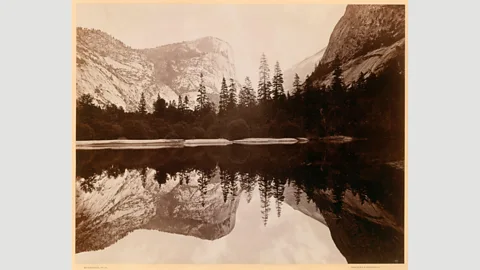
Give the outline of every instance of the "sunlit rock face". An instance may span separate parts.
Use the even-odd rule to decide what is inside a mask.
[[[157,197],[156,204],[156,215],[143,227],[149,229],[154,229],[166,232],[194,236],[203,239],[214,240],[222,237],[231,232],[235,225],[236,209],[238,208],[239,196],[233,197],[224,202],[223,194],[221,186],[216,179],[219,175],[215,175],[208,184],[202,185],[202,180],[200,174],[191,173],[189,176],[189,184],[177,185],[167,193]]]
[[[179,95],[189,98],[189,105],[192,109],[195,105],[202,74],[207,93],[213,102],[217,102],[223,77],[237,81],[233,51],[229,43],[214,37],[205,37],[194,40],[165,45],[147,49],[134,49],[109,34],[99,30],[77,27],[76,32],[76,89],[77,97],[83,94],[92,94],[95,104],[102,105],[114,104],[128,111],[135,111],[139,104],[142,92],[145,96],[148,111],[152,111],[154,102],[159,96],[167,101],[178,101]]]
[[[166,84],[177,93],[183,96],[188,96],[192,106],[195,103],[200,81],[200,73],[203,73],[203,78],[207,93],[213,101],[217,101],[221,86],[222,78],[237,80],[236,76],[234,55],[232,47],[227,42],[217,38],[209,36],[194,40],[165,45],[154,48],[141,50],[154,65],[155,69],[154,75],[155,80]]]
[[[138,170],[128,170],[116,177],[110,177],[105,173],[94,177],[94,181],[91,181],[92,185],[86,188],[86,179],[80,179],[76,184],[76,252],[101,249],[107,247],[123,237],[128,233],[137,228],[141,227],[149,221],[155,214],[155,197],[159,190],[158,184],[152,181],[154,172],[153,170],[149,170],[144,178]],[[145,184],[141,180],[145,178]]]
[[[188,184],[180,184],[180,175],[169,176],[166,182],[160,186],[155,180],[155,170],[147,169],[142,171],[134,170],[127,170],[116,177],[111,177],[104,173],[89,180],[79,179],[76,186],[76,253],[106,248],[136,229],[149,229],[178,234],[188,235],[210,240],[217,239],[229,233],[235,225],[235,213],[238,206],[238,196],[232,197],[225,203],[220,185],[214,179],[204,186],[199,184],[198,180],[200,176],[194,172],[187,176],[190,180]],[[208,179],[203,179],[206,184]]]
[[[146,56],[140,52],[128,46],[106,33],[95,29],[77,28],[76,35],[76,91],[77,97],[83,94],[90,94],[94,98],[94,102],[99,105],[104,105],[113,104],[128,111],[133,111],[137,109],[142,92],[145,96],[147,107],[150,111],[153,110],[153,102],[157,99],[158,95],[168,101],[178,100],[178,94],[164,83],[155,79],[155,75],[154,64],[148,60]]]

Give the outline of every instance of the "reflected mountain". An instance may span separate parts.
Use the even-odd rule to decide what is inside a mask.
[[[286,245],[301,253],[307,254],[330,240],[348,263],[404,263],[404,197],[403,142],[375,142],[374,146],[366,140],[339,145],[318,144],[254,146],[240,146],[185,148],[145,150],[77,150],[76,223],[76,253],[111,249],[144,230],[180,235],[221,243],[240,233],[235,227],[237,222],[259,222],[264,229],[254,229],[261,235],[271,230],[271,243],[290,236]],[[295,240],[294,229],[306,222],[296,214],[292,221],[282,215],[287,209],[305,216],[318,224],[315,230],[326,230],[332,236],[317,239],[310,249],[303,247],[311,240],[306,237],[303,244]],[[253,200],[257,205],[258,216],[244,215],[237,212],[241,204],[250,205]],[[324,258],[292,258],[287,261],[301,263],[322,263]],[[243,247],[239,252],[251,258],[252,262],[265,262],[268,258],[244,254],[242,250],[250,249]],[[235,256],[230,253],[223,258],[218,257],[213,261],[234,261]],[[289,225],[281,233],[274,229],[279,221]],[[326,253],[327,258],[337,258],[332,254]],[[260,252],[266,252],[270,248],[264,247]]]

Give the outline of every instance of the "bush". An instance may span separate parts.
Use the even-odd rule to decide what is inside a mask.
[[[213,125],[215,121],[216,117],[214,113],[210,113],[208,114],[202,118],[202,127],[205,129],[207,129]]]
[[[271,137],[277,138],[280,137],[284,137],[284,136],[281,129],[280,125],[275,122],[273,122],[269,125],[264,127],[264,128],[268,128],[268,135],[266,136]]]
[[[124,136],[129,139],[147,139],[158,138],[158,134],[145,122],[140,120],[127,120],[122,123],[122,124],[124,131]]]
[[[239,139],[246,138],[250,136],[250,128],[244,119],[238,119],[233,121],[232,121],[228,124],[227,129],[228,139],[230,139],[234,140]]]
[[[168,123],[161,119],[155,119],[152,123],[151,125],[152,127],[156,132],[159,138],[163,138],[172,131],[172,129]]]
[[[180,136],[176,133],[173,131],[171,131],[171,132],[167,134],[164,138],[165,139],[180,139]]]
[[[304,135],[300,127],[296,124],[291,122],[288,122],[281,125],[281,131],[284,137],[291,138],[301,137],[304,136]]]
[[[174,124],[172,127],[175,133],[183,139],[189,139],[193,138],[193,135],[189,132],[187,124],[184,122],[181,122]]]
[[[205,130],[201,127],[195,127],[192,129],[192,133],[195,139],[202,139],[206,138],[206,134]]]
[[[79,123],[76,128],[76,140],[91,140],[95,138],[95,133],[93,129],[87,124]]]
[[[209,138],[215,139],[217,138],[221,138],[222,136],[222,132],[223,130],[221,126],[217,124],[215,124],[209,127],[206,133],[206,137]]]
[[[123,129],[120,125],[100,120],[95,120],[92,124],[92,126],[95,131],[95,137],[98,139],[117,139],[117,138],[122,136],[123,134]]]

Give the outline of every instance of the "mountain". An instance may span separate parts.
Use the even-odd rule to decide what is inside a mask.
[[[239,193],[235,203],[231,203],[232,199],[227,199],[226,204],[233,206],[231,215],[236,216],[235,227],[228,234],[214,241],[210,239],[196,237],[196,233],[200,232],[196,226],[188,226],[189,230],[184,230],[186,222],[195,223],[189,219],[181,218],[185,213],[191,218],[196,218],[195,212],[202,217],[203,228],[210,228],[209,221],[222,220],[229,215],[229,208],[218,203],[212,204],[207,203],[205,208],[197,208],[197,200],[193,198],[193,206],[183,203],[177,206],[175,198],[170,203],[168,195],[162,203],[167,203],[156,210],[163,219],[169,221],[169,216],[163,214],[163,209],[167,211],[176,222],[171,224],[172,233],[147,228],[135,230],[111,245],[101,250],[77,253],[75,259],[77,263],[88,264],[278,264],[346,264],[347,262],[336,246],[327,226],[294,209],[286,204],[282,204],[281,217],[272,212],[265,227],[259,212],[263,205],[259,189],[255,187],[252,191],[252,199],[248,201],[246,192]],[[268,205],[275,206],[275,198],[271,197]],[[176,191],[172,190],[170,198],[177,197]],[[189,234],[178,234],[179,229]],[[181,198],[187,198],[191,193],[187,193]]]
[[[291,67],[284,72],[284,87],[286,91],[291,92],[293,89],[294,77],[297,73],[302,83],[305,80],[306,76],[311,74],[321,59],[324,53],[326,48],[324,48],[319,51],[313,55],[306,58],[300,62]]]
[[[155,230],[180,235],[193,236],[202,239],[214,240],[223,237],[232,231],[235,225],[235,215],[239,202],[239,195],[225,203],[218,173],[210,179],[205,179],[209,182],[202,190],[199,180],[200,175],[194,172],[184,175],[177,174],[166,178],[166,182],[160,185],[157,178],[157,171],[150,169],[143,170],[127,170],[116,177],[111,176],[106,172],[87,179],[81,178],[76,183],[76,253],[95,250],[103,249],[113,244],[135,230],[140,229]],[[182,178],[189,178],[188,183],[180,184]]]
[[[337,247],[349,263],[404,263],[404,247],[403,212],[399,215],[395,215],[380,204],[367,201],[362,202],[359,196],[348,190],[343,194],[342,206],[338,207],[331,191],[327,192],[318,189],[314,194],[314,200],[317,207],[324,218],[334,241]]]
[[[169,86],[155,79],[154,74],[154,65],[149,61],[145,55],[127,46],[122,42],[114,38],[106,33],[95,29],[77,28],[76,41],[76,83],[77,97],[83,94],[91,94],[98,105],[114,104],[123,107],[126,111],[131,111],[136,109],[141,97],[141,93],[144,92],[148,108],[152,110],[152,105],[158,94],[167,101],[178,99],[178,94],[173,91]]]
[[[380,263],[403,262],[404,258],[403,239],[404,232],[403,227],[403,215],[396,216],[380,204],[369,201],[362,201],[358,195],[354,195],[350,190],[345,191],[340,209],[335,207],[336,201],[333,196],[332,191],[315,190],[312,202],[307,200],[307,196],[302,190],[297,194],[298,198],[298,205],[295,197],[296,189],[289,186],[285,188],[285,203],[289,205],[294,209],[328,226],[333,240],[336,246],[349,263],[369,263],[376,262]],[[384,240],[389,238],[389,242]]]
[[[200,81],[200,73],[203,73],[205,86],[210,97],[214,101],[218,101],[218,95],[220,91],[222,78],[225,77],[227,81],[231,78],[236,80],[233,50],[231,46],[226,42],[220,39],[213,37],[205,37],[199,39],[161,46],[154,48],[141,50],[154,65],[154,77],[157,82],[166,84],[177,93],[182,95],[188,95],[190,101],[195,101]]]
[[[329,84],[332,74],[332,67],[331,65],[337,54],[341,62],[344,80],[347,85],[358,78],[361,72],[368,74],[379,74],[390,65],[392,60],[400,60],[404,59],[405,43],[405,5],[348,5],[344,14],[336,25],[331,35],[323,56],[313,75],[314,83],[318,85],[324,84]]]
[[[221,82],[223,77],[236,79],[233,51],[229,43],[214,37],[206,37],[195,40],[165,45],[148,49],[133,49],[106,33],[95,29],[89,29],[77,27],[76,77],[77,97],[87,93],[93,95],[95,103],[99,105],[114,104],[123,108],[128,111],[134,111],[138,106],[142,92],[144,92],[148,110],[153,110],[153,103],[159,95],[167,101],[178,101],[178,95],[188,95],[191,107],[195,106],[200,77],[203,72],[207,93],[213,101],[217,101]]]

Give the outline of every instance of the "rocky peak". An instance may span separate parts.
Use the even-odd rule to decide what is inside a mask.
[[[195,101],[200,81],[200,73],[203,73],[207,93],[213,96],[218,96],[221,86],[222,77],[236,79],[233,51],[230,45],[226,42],[220,39],[208,36],[191,41],[186,41],[143,50],[142,51],[154,65],[155,69],[154,75],[156,81],[163,82],[180,95],[188,95],[191,101]]]
[[[322,59],[320,63],[330,63],[335,57],[337,53],[342,61],[348,61],[358,56],[382,47],[390,45],[403,38],[405,34],[405,7],[402,5],[348,5],[344,14],[335,27],[331,35],[329,42]]]
[[[330,37],[328,45],[318,67],[316,69],[312,75],[313,83],[317,86],[330,84],[333,69],[331,64],[337,55],[339,56],[342,66],[344,81],[347,85],[358,79],[362,72],[368,76],[373,73],[378,74],[384,70],[394,61],[400,61],[404,58],[405,44],[405,5],[349,5],[346,9],[345,13],[335,27]]]
[[[148,109],[152,111],[153,103],[159,95],[167,101],[173,100],[177,100],[178,96],[172,89],[163,83],[154,80],[154,65],[149,61],[145,55],[138,51],[133,49],[106,33],[95,29],[77,28],[76,61],[76,91],[77,97],[83,94],[91,94],[94,98],[94,102],[100,105],[113,104],[123,108],[128,111],[132,111],[136,110],[138,104],[142,93],[145,94]]]

